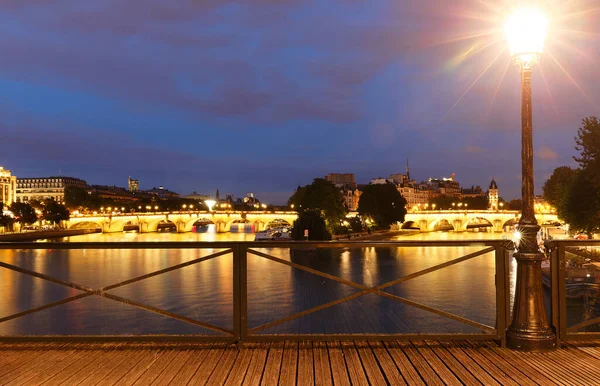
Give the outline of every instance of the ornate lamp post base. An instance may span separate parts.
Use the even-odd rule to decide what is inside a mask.
[[[543,254],[537,251],[536,233],[540,228],[534,220],[522,221],[518,228],[522,235],[518,253],[513,254],[517,261],[517,280],[515,288],[515,297],[512,322],[506,333],[507,345],[510,349],[535,352],[548,351],[556,348],[556,336],[549,325],[546,314],[542,281],[541,263],[544,258]]]

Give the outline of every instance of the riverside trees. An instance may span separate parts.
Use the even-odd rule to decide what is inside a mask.
[[[572,231],[585,233],[591,238],[593,233],[600,231],[600,122],[596,116],[584,118],[575,138],[575,149],[579,152],[579,156],[573,157],[580,167],[576,169],[564,166],[555,169],[552,175],[546,182],[543,189],[545,199],[551,204],[556,207],[558,216],[569,224]]]

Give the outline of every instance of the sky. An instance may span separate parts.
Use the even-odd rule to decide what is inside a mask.
[[[181,0],[170,2],[159,0],[3,0],[0,5],[0,165],[19,177],[74,176],[93,184],[126,186],[128,176],[139,179],[141,190],[161,186],[180,193],[232,193],[239,197],[252,191],[263,203],[283,204],[297,187],[329,173],[354,173],[358,183],[403,172],[408,158],[411,177],[417,180],[455,175],[462,186],[481,185],[485,190],[494,176],[502,198],[520,198],[521,175],[520,144],[520,78],[518,68],[512,64],[503,28],[507,15],[524,1],[496,0]],[[600,8],[596,0],[536,1],[548,14],[550,25],[543,56],[533,72],[534,160],[536,195],[556,166],[573,165],[574,137],[583,117],[600,114]]]

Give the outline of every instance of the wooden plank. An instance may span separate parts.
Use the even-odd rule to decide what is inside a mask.
[[[359,356],[354,343],[350,341],[345,341],[347,342],[342,342],[342,350],[345,358],[348,371],[351,382],[358,385],[369,384]]]
[[[457,342],[457,346],[451,346],[448,344],[447,348],[450,347],[450,352],[460,361],[460,357],[454,350],[460,349],[468,359],[461,362],[473,373],[470,366],[475,366],[479,366],[498,382],[502,385],[509,386],[517,386],[521,385],[534,386],[535,384],[528,378],[524,376],[519,372],[516,373],[522,376],[516,380],[514,379],[504,372],[501,367],[496,365],[490,358],[486,357],[465,342]],[[476,363],[472,365],[471,362]]]
[[[280,373],[283,356],[284,346],[284,342],[275,342],[271,344],[261,382],[261,385],[277,385],[279,381],[279,377]]]
[[[209,349],[205,348],[205,349],[194,350],[189,358],[183,367],[169,383],[174,385],[189,384],[195,385],[200,384],[205,384],[208,379],[215,368],[225,349],[219,348]]]
[[[43,349],[22,349],[14,359],[0,368],[0,380],[11,372],[16,371],[23,366],[27,366],[29,362],[35,361],[35,360],[48,352]]]
[[[453,385],[459,386],[463,384],[460,381],[454,374],[435,353],[431,348],[429,348],[425,342],[413,342],[413,345],[433,369],[446,385],[455,386]]]
[[[270,345],[269,343],[263,343],[258,347],[254,348],[253,353],[244,382],[244,385],[256,386],[260,384]]]
[[[117,384],[127,373],[133,369],[137,363],[143,360],[145,356],[152,355],[151,353],[149,354],[147,350],[141,350],[131,349],[132,353],[122,362],[117,366],[99,382],[96,384],[100,386],[111,385]]]
[[[25,383],[30,379],[42,375],[43,378],[52,368],[63,360],[73,355],[76,355],[75,347],[71,346],[69,349],[63,350],[58,349],[47,351],[42,355],[37,357],[34,361],[29,362],[24,366],[20,367],[14,371],[0,378],[0,384],[5,385],[16,385]]]
[[[298,365],[297,378],[298,386],[315,386],[315,379],[313,358],[312,343],[311,341],[301,341],[299,344]]]
[[[253,350],[243,346],[238,354],[234,363],[231,371],[225,383],[225,386],[233,386],[242,385],[244,380],[253,354]]]
[[[467,362],[470,360],[460,349],[453,354],[452,355],[447,346],[437,342],[431,341],[425,341],[429,347],[440,359],[458,378],[462,383],[468,386],[476,386],[484,384],[487,385],[500,386],[499,383],[479,367]],[[449,346],[454,346],[454,343],[449,343]]]
[[[171,383],[190,358],[194,352],[194,349],[181,350],[175,349],[173,358],[170,362],[168,366],[163,369],[152,382],[156,384],[167,384]]]
[[[225,349],[225,354],[221,357],[206,384],[210,386],[220,386],[224,384],[230,373],[238,355],[239,355],[239,350],[234,347]]]
[[[380,386],[387,386],[387,383],[382,373],[378,363],[367,341],[359,341],[354,343],[357,350],[362,363],[369,382],[371,385]]]
[[[298,342],[285,342],[285,346],[281,368],[281,372],[279,381],[279,385],[286,386],[295,386],[297,377],[298,355]]]
[[[384,346],[385,346],[390,356],[394,361],[400,372],[406,381],[408,385],[413,385],[424,386],[425,384],[423,380],[411,362],[397,342],[391,341],[389,342],[384,342]]]
[[[559,350],[546,353],[526,353],[525,358],[530,358],[534,362],[542,366],[548,371],[552,371],[553,374],[561,373],[571,383],[580,385],[583,384],[592,384],[600,379],[600,373],[595,369],[591,368],[591,369],[579,367],[577,363],[572,356],[567,357],[566,361],[562,358],[562,354]]]
[[[44,369],[39,368],[34,370],[35,376],[28,379],[25,382],[21,381],[22,383],[29,384],[39,384],[46,383],[66,369],[72,367],[73,363],[87,360],[88,357],[94,357],[94,352],[86,349],[79,349],[75,346],[74,349],[75,353],[59,361],[52,364],[48,367]]]
[[[427,361],[415,347],[409,342],[405,342],[397,341],[397,343],[411,363],[427,385],[445,385],[440,378]]]
[[[123,350],[118,350],[110,354],[110,359],[100,367],[91,370],[87,377],[80,382],[87,385],[90,384],[94,385],[99,382],[124,361],[131,355],[134,354],[132,350],[125,349]]]
[[[393,359],[385,347],[382,342],[369,342],[370,346],[375,357],[382,369],[386,378],[390,385],[405,385],[407,384],[405,380],[402,376],[400,372]]]
[[[169,350],[165,352],[152,363],[147,370],[140,375],[133,385],[149,385],[155,381],[160,375],[170,364],[175,358],[178,354],[180,350],[174,349],[176,350]]]
[[[75,385],[78,384],[88,377],[94,371],[108,363],[114,354],[121,350],[121,345],[117,344],[108,344],[104,350],[98,350],[99,352],[91,362],[82,365],[76,368],[76,371],[71,374],[68,378],[66,378],[63,384]]]
[[[330,364],[330,361],[327,348],[325,342],[315,341],[317,342],[313,342],[313,358],[314,362],[315,382],[316,385],[332,385],[333,383]]]
[[[127,385],[131,385],[139,379],[141,375],[147,372],[154,364],[158,360],[168,351],[164,349],[156,349],[152,350],[146,350],[144,355],[119,381],[120,384]]]
[[[327,343],[328,350],[333,381],[335,385],[351,385],[345,360],[341,345],[339,341],[332,341]]]
[[[487,343],[481,342],[465,342],[470,346],[469,353],[472,349],[472,354],[475,355],[475,353],[488,360],[507,376],[511,378],[520,385],[534,386],[535,385],[539,385],[523,371],[523,372],[511,362],[506,360],[505,358],[488,348]]]
[[[528,376],[531,379],[538,383],[543,383],[551,385],[560,384],[565,384],[561,380],[560,382],[551,375],[540,369],[537,365],[532,365],[527,361],[523,360],[523,353],[514,354],[511,350],[505,349],[501,349],[493,343],[485,342],[480,342],[486,347],[484,348],[493,352],[517,369]]]
[[[96,361],[104,353],[100,350],[90,350],[88,351],[84,351],[82,356],[79,356],[77,360],[70,361],[69,365],[54,375],[43,384],[46,386],[52,386],[66,384],[67,380],[75,374],[81,370],[86,368]]]

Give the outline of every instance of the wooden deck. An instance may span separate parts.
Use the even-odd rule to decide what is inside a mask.
[[[0,343],[0,385],[114,385],[148,385],[153,384],[198,385],[405,385],[600,385],[600,342],[571,344],[551,353],[522,353],[500,348],[492,342],[338,342],[291,342],[247,343],[240,348],[229,344],[180,343]]]

